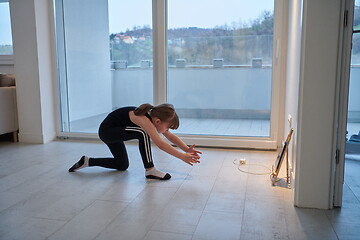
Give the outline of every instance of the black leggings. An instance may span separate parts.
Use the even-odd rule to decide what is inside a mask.
[[[152,159],[151,147],[150,142],[150,138],[146,132],[142,128],[138,127],[112,127],[102,124],[101,123],[99,130],[99,136],[102,141],[107,145],[111,152],[114,158],[89,158],[89,166],[99,166],[123,171],[127,169],[129,165],[129,161],[124,141],[135,139],[139,139],[139,148],[143,163],[145,168],[150,168],[154,166]]]

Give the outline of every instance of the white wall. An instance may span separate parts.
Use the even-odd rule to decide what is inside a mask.
[[[332,208],[330,199],[332,184],[332,166],[334,159],[334,152],[333,145],[334,137],[335,98],[337,75],[339,39],[341,1],[335,0],[304,0],[303,9],[301,57],[299,97],[299,104],[297,128],[296,163],[295,202],[295,206],[325,209]]]
[[[51,46],[51,42],[52,35],[50,21],[51,13],[48,0],[12,0],[10,2],[11,20],[14,51],[14,71],[16,75],[18,112],[19,124],[19,141],[33,143],[45,143],[54,139],[56,135],[55,127],[54,100],[53,94],[54,88],[54,65],[53,46]]]
[[[107,0],[65,0],[63,3],[66,52],[66,61],[68,88],[69,110],[69,117],[71,121],[89,117],[111,111],[111,85],[110,66],[108,9]]]

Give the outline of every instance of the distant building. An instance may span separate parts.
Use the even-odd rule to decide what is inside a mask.
[[[134,43],[134,39],[130,36],[125,36],[122,38],[123,42],[124,42],[128,44],[133,44]]]

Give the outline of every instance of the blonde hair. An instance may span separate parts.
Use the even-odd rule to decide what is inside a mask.
[[[147,104],[142,104],[134,110],[134,114],[138,116],[140,115],[144,115],[148,112],[151,117],[156,117],[160,119],[163,122],[169,122],[169,128],[172,129],[177,129],[179,126],[179,120],[178,116],[175,111],[174,106],[171,104],[161,104],[156,106],[146,103]]]

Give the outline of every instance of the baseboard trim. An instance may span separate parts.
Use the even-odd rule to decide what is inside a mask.
[[[25,133],[19,133],[18,138],[19,136],[19,142],[22,143],[26,143],[41,144],[45,144],[52,141],[56,138],[56,132],[51,132],[53,133],[43,134]]]

